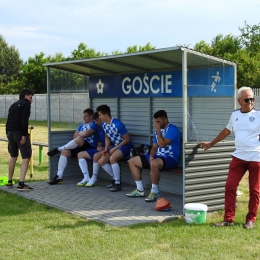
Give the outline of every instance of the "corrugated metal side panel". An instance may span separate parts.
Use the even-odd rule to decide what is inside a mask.
[[[105,104],[109,106],[111,111],[111,116],[119,119],[117,115],[118,115],[118,111],[117,100],[116,98],[105,98],[107,99],[102,98],[98,99],[100,98],[94,98],[96,99],[91,99],[92,104],[92,108],[95,112],[96,110],[96,108],[101,105]]]
[[[51,143],[52,147],[49,147],[50,150],[65,144],[72,139],[73,133],[76,131],[67,130],[65,131],[57,131],[51,132]],[[80,182],[83,176],[80,169],[78,164],[78,160],[75,158],[68,158],[68,161],[67,166],[64,172],[63,178],[65,179],[67,178],[78,177]],[[56,174],[57,174],[58,162],[60,155],[56,155],[52,157],[49,157],[49,179],[53,179]]]
[[[190,125],[189,132],[189,136],[194,137],[189,141],[210,141],[215,138],[216,135],[224,128],[225,128],[229,120],[231,114],[233,110],[234,97],[193,97],[189,99],[190,108],[189,110],[190,118],[189,127]],[[233,135],[231,135],[226,138],[226,140],[233,140]]]
[[[197,146],[197,143],[189,143],[185,145],[185,203],[204,203],[209,207],[209,211],[220,209],[224,207],[224,189],[227,176],[228,172],[229,164],[231,160],[231,154],[235,149],[233,141],[228,141],[226,142],[222,142],[217,144],[209,150],[205,151]]]
[[[149,112],[150,111],[149,106],[149,99],[145,98],[123,98],[119,100],[119,116],[120,120],[124,123],[128,131],[135,146],[139,146],[146,143],[151,143],[149,129],[151,128],[150,123],[150,118],[151,116]]]

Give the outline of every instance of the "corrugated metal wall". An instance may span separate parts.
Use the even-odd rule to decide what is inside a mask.
[[[230,160],[231,162],[231,154],[235,149],[233,141],[220,142],[210,149],[206,151],[198,147],[196,143],[190,144],[185,144],[185,203],[204,203],[209,207],[209,211],[219,209],[223,209],[224,203],[224,196],[225,184],[227,176]]]
[[[225,128],[229,120],[231,114],[234,109],[234,97],[190,97],[189,100],[189,107],[188,109],[190,114],[189,129],[190,136],[189,141],[209,141],[213,140],[220,131]],[[225,139],[228,140],[232,140],[235,138],[231,135]]]

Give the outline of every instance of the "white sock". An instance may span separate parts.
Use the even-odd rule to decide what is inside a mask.
[[[111,165],[108,163],[102,166],[102,167],[114,180],[114,175]]]
[[[87,161],[83,158],[82,158],[78,160],[78,163],[82,172],[84,175],[84,180],[83,178],[82,182],[85,181],[89,181],[90,179],[88,168],[88,166]]]
[[[79,145],[73,140],[71,140],[71,141],[64,145],[65,146],[58,147],[59,152],[60,151],[65,150],[70,150],[75,148]]]
[[[118,164],[119,163],[113,163],[115,164],[111,164],[113,170],[115,182],[115,184],[120,184],[120,168]]]
[[[99,163],[95,162],[93,162],[93,175],[99,176],[98,175],[100,167]]]
[[[157,194],[159,191],[159,186],[155,184],[152,184],[152,187],[151,192],[152,192]]]
[[[138,181],[134,181],[136,182],[137,190],[140,191],[144,191],[142,180]]]
[[[57,174],[60,180],[62,178],[63,174],[64,171],[67,165],[67,157],[63,155],[60,155],[60,157],[58,163],[58,169]]]
[[[88,181],[88,185],[92,185],[97,181],[98,171],[99,173],[100,166],[97,162],[93,162],[93,174],[90,180]]]

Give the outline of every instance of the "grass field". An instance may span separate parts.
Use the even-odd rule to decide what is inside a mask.
[[[212,223],[222,220],[222,211],[207,215],[207,224],[197,225],[186,224],[183,219],[175,220],[165,223],[157,223],[141,224],[128,227],[114,227],[94,221],[90,221],[38,203],[32,200],[27,200],[19,196],[0,191],[0,259],[6,260],[21,259],[55,259],[59,260],[74,259],[118,259],[141,260],[166,259],[180,260],[184,259],[213,260],[232,260],[241,259],[255,260],[260,259],[260,224],[257,220],[255,228],[248,230],[242,228],[247,210],[248,193],[247,182],[247,176],[245,176],[238,189],[244,193],[238,199],[238,204],[235,227],[219,228],[213,227]],[[48,159],[45,155],[43,165],[38,165],[38,149],[34,146],[34,174],[32,179],[27,176],[26,182],[42,180],[47,180],[48,174]],[[34,127],[34,141],[47,142],[47,122],[31,122]],[[9,157],[7,150],[7,143],[0,141],[0,175],[7,175],[7,164]],[[15,180],[19,179],[19,163],[15,175]],[[0,130],[0,136],[5,137],[3,126]],[[62,124],[55,124],[54,127],[63,128]],[[6,121],[0,120],[0,124]]]

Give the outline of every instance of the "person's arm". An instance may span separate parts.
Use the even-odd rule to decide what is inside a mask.
[[[108,152],[111,154],[113,154],[118,148],[127,144],[130,142],[130,137],[129,133],[127,133],[122,136],[123,137],[123,141],[114,147]]]
[[[122,136],[123,140],[123,141],[116,146],[115,145],[116,150],[117,148],[125,145],[129,143],[130,141],[130,137],[129,133],[126,133],[126,134]]]
[[[73,139],[77,137],[78,137],[79,130],[78,132],[78,130],[74,132],[76,133],[73,134]]]
[[[104,149],[104,147],[102,147],[102,142],[98,142],[97,149],[97,151],[103,151]]]
[[[22,110],[21,121],[22,137],[23,135],[26,139],[26,137],[28,133],[28,127],[29,123],[30,111],[31,106],[29,102],[28,101],[28,105],[27,103],[23,105]]]
[[[106,155],[111,143],[111,141],[109,137],[105,134],[105,147],[103,151],[102,152],[103,155]]]
[[[152,147],[150,151],[150,156],[154,157],[154,156],[156,153],[158,148],[158,144],[157,143],[153,143]]]
[[[31,105],[28,101],[28,104],[25,104],[22,109],[21,121],[22,135],[20,142],[21,145],[25,144],[27,135],[28,133],[29,120],[30,114]]]
[[[170,139],[166,138],[163,137],[161,132],[160,125],[155,121],[154,125],[157,133],[158,145],[162,148],[166,147],[168,145],[172,142]]]
[[[80,132],[79,131],[78,136],[83,137],[83,138],[88,137],[94,134],[95,132],[95,130],[91,128],[82,132]]]
[[[203,142],[199,143],[202,149],[203,148],[204,150],[208,150],[209,149],[217,143],[223,140],[229,135],[231,134],[231,131],[229,129],[225,128],[210,142]]]

